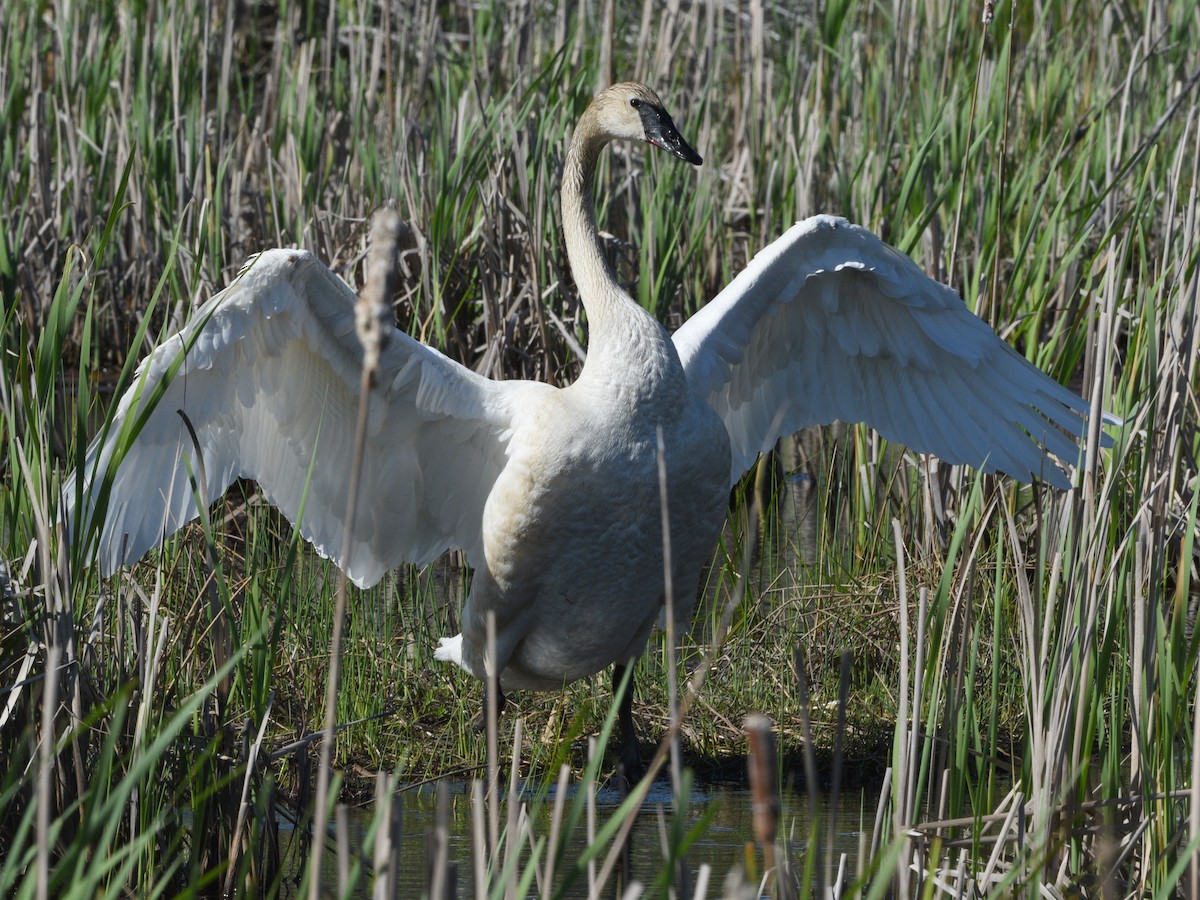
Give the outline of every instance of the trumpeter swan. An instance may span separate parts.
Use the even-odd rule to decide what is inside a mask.
[[[133,560],[198,514],[184,458],[192,452],[175,410],[184,410],[198,437],[212,503],[236,477],[256,479],[269,500],[296,521],[303,535],[364,587],[403,562],[427,563],[449,548],[463,548],[474,571],[460,635],[442,641],[436,654],[482,679],[496,671],[502,688],[549,689],[639,657],[661,608],[664,586],[658,462],[659,434],[664,444],[674,593],[685,622],[703,565],[714,551],[732,483],[782,434],[837,419],[868,422],[886,437],[947,460],[1067,487],[1068,479],[1046,451],[1071,464],[1086,426],[1088,404],[1032,366],[968,310],[954,291],[927,278],[910,259],[846,220],[820,216],[799,223],[754,258],[726,289],[672,335],[619,287],[597,237],[592,192],[597,155],[610,139],[645,140],[697,166],[702,160],[680,136],[658,97],[644,85],[623,82],[600,93],[582,115],[565,159],[561,199],[566,246],[589,326],[588,356],[577,381],[561,390],[542,383],[487,380],[399,331],[390,337],[371,407],[361,497],[347,556],[341,557],[361,353],[354,331],[354,291],[307,251],[274,249],[255,256],[231,285],[203,306],[189,325],[142,362],[138,383],[122,398],[108,439],[90,445],[80,489],[69,477],[62,492],[70,521],[94,516],[106,472],[112,479],[98,550],[104,575]],[[162,394],[127,453],[109,473],[118,431],[160,389]],[[620,712],[626,762],[637,759],[627,701]],[[487,613],[496,615],[495,657],[485,651]]]

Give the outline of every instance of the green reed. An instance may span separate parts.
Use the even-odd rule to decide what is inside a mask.
[[[1195,4],[999,6],[986,26],[978,6],[936,3],[883,7],[847,1],[811,10],[754,2],[743,8],[616,4],[608,42],[603,9],[554,4],[288,4],[269,10],[140,3],[5,5],[0,11],[0,285],[4,298],[0,536],[10,589],[0,620],[0,894],[281,892],[299,866],[278,847],[276,815],[301,815],[321,713],[336,574],[248,489],[215,506],[209,518],[105,586],[54,530],[57,489],[144,353],[263,246],[306,245],[357,284],[370,213],[393,204],[414,230],[396,315],[402,327],[493,375],[570,382],[587,335],[558,227],[557,172],[571,126],[598,84],[631,76],[653,83],[706,163],[699,171],[624,149],[605,161],[596,195],[614,266],[637,300],[673,325],[718,292],[755,251],[811,211],[844,213],[910,253],[1047,372],[1128,419],[1112,452],[1086,458],[1079,489],[1064,496],[914,459],[860,427],[829,426],[783,444],[777,468],[748,475],[682,652],[684,674],[709,652],[715,661],[682,736],[697,775],[745,753],[743,715],[761,709],[776,722],[785,772],[816,771],[823,783],[882,785],[880,807],[863,814],[865,854],[848,868],[847,893],[915,895],[935,878],[992,895],[1036,889],[1184,893],[1196,845],[1196,470],[1197,74]],[[346,772],[486,776],[486,740],[471,729],[483,693],[475,682],[432,663],[435,638],[455,631],[467,575],[453,558],[422,571],[403,567],[372,591],[350,593],[338,710],[337,765]],[[498,724],[509,757],[550,784],[564,762],[585,786],[605,768],[586,737],[601,730],[610,707],[606,675],[549,695],[521,696]],[[509,797],[490,853],[493,894],[554,896],[567,878],[587,879],[589,859],[566,859],[552,834],[536,834]],[[638,671],[641,727],[660,738],[668,720],[666,655],[656,642]],[[804,893],[833,882],[824,825],[790,848]],[[382,856],[367,854],[337,890],[377,877]],[[594,852],[607,855],[626,812],[617,813]],[[587,818],[583,808],[550,817],[562,831]],[[343,797],[372,792],[371,779],[351,777]],[[692,838],[668,828],[670,857]],[[667,862],[652,894],[679,877]]]

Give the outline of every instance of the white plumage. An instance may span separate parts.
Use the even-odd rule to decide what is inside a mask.
[[[83,471],[104,477],[119,429],[134,427],[133,408],[142,409],[157,388],[163,391],[112,481],[99,552],[101,571],[107,575],[124,562],[132,562],[197,515],[186,458],[194,452],[178,411],[184,411],[198,434],[212,503],[238,477],[258,480],[266,497],[289,517],[324,556],[336,558],[342,547],[348,474],[358,400],[361,352],[354,330],[354,291],[309,252],[272,249],[253,258],[230,286],[204,305],[185,329],[167,340],[140,366],[134,387],[122,398],[108,440],[92,442]],[[404,561],[427,563],[449,548],[458,546],[476,560],[481,552],[482,508],[502,467],[516,405],[553,389],[537,382],[492,382],[397,330],[383,353],[377,390],[371,401],[362,490],[350,559],[340,561],[357,585],[370,585]],[[73,473],[63,487],[63,499],[73,522],[77,483]],[[84,507],[90,516],[100,493],[89,479],[83,491]]]
[[[563,167],[564,236],[589,323],[589,352],[579,380],[562,390],[537,383],[487,380],[401,332],[392,334],[371,406],[360,503],[348,559],[340,559],[362,351],[354,334],[353,291],[307,251],[275,250],[261,254],[180,333],[164,343],[141,365],[138,384],[121,401],[112,429],[131,428],[146,396],[162,393],[124,460],[113,470],[114,433],[99,436],[89,449],[82,485],[69,477],[62,492],[71,526],[95,515],[105,475],[113,477],[98,553],[104,575],[135,559],[197,514],[184,460],[193,454],[176,410],[183,410],[196,429],[212,502],[236,476],[252,478],[319,550],[365,587],[402,562],[426,563],[450,547],[463,548],[475,572],[460,635],[443,641],[437,653],[480,677],[498,671],[503,687],[551,688],[638,656],[659,613],[664,589],[657,453],[658,434],[665,443],[675,594],[685,615],[722,527],[730,485],[782,434],[837,419],[869,422],[885,436],[943,459],[1067,487],[1067,476],[1045,451],[1072,465],[1086,425],[1087,403],[1034,368],[971,313],[952,290],[927,278],[911,260],[846,220],[820,216],[801,222],[757,256],[729,286],[671,336],[617,286],[596,235],[591,191],[597,154],[611,138],[642,139],[699,164],[651,90],[629,82],[600,93],[582,116]],[[497,616],[497,657],[484,659],[486,613]]]
[[[952,289],[928,278],[912,260],[861,227],[831,216],[816,216],[799,223],[761,252],[719,295],[682,325],[673,338],[691,388],[704,396],[725,422],[733,451],[731,477],[735,480],[783,434],[836,420],[868,423],[885,437],[953,463],[1002,472],[1024,482],[1039,478],[1063,489],[1071,485],[1064,471],[1045,455],[1043,447],[1070,465],[1076,461],[1089,407],[1083,399],[1044,375],[975,316]]]

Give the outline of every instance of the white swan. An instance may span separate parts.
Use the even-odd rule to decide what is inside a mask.
[[[597,155],[610,139],[646,140],[695,165],[702,160],[679,135],[657,96],[644,85],[624,82],[599,93],[579,121],[565,161],[562,184],[563,232],[589,326],[589,351],[578,381],[563,389],[532,382],[487,380],[399,331],[391,336],[372,403],[360,505],[348,557],[340,558],[361,353],[354,334],[353,291],[310,253],[276,249],[256,256],[231,284],[141,364],[139,382],[121,400],[111,431],[89,447],[83,483],[67,478],[62,497],[72,527],[95,516],[106,475],[112,479],[98,549],[104,575],[133,560],[198,514],[183,459],[192,452],[176,410],[187,412],[203,455],[210,503],[238,476],[256,479],[270,500],[295,522],[308,484],[300,532],[363,587],[403,562],[427,563],[450,547],[463,548],[475,572],[459,636],[443,640],[436,654],[480,678],[497,671],[502,688],[549,689],[639,656],[660,610],[664,589],[657,442],[660,431],[665,446],[674,593],[687,617],[702,567],[715,548],[731,485],[781,434],[837,419],[870,422],[886,437],[947,460],[1067,487],[1067,477],[1044,451],[1072,464],[1086,426],[1087,404],[1029,364],[973,315],[952,290],[927,278],[911,260],[842,218],[818,217],[799,223],[763,252],[718,296],[672,336],[618,286],[597,237],[591,192]],[[162,394],[123,460],[113,460],[116,435],[158,390]],[[627,696],[621,710],[627,762],[637,759]],[[496,614],[495,658],[485,652],[486,613]]]

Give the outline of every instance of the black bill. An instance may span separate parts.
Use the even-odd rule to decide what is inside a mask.
[[[670,116],[662,109],[649,103],[642,103],[638,108],[648,142],[673,154],[687,162],[697,166],[702,164],[702,158],[683,138],[677,130]]]

